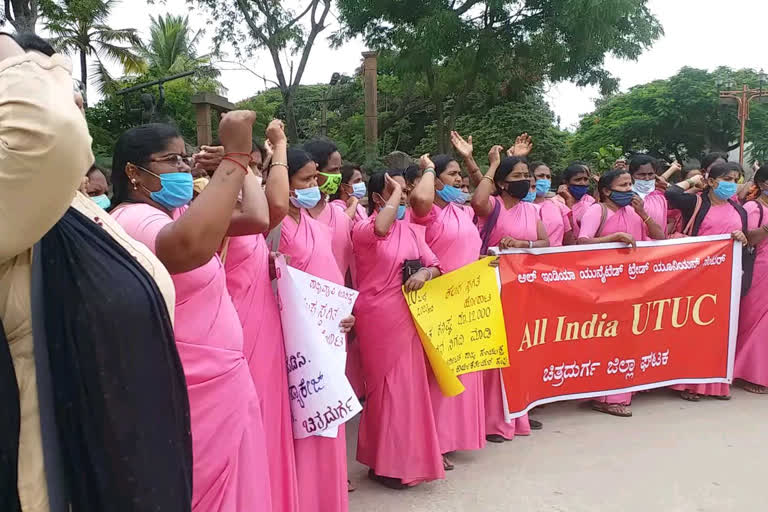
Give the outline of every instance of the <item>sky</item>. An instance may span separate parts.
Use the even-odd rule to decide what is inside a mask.
[[[749,67],[768,71],[768,53],[766,49],[765,22],[768,18],[768,0],[649,0],[649,7],[661,22],[666,34],[634,62],[607,57],[606,68],[620,79],[620,89],[624,91],[633,86],[673,75],[683,66],[711,69],[724,65],[735,68]],[[165,5],[154,5],[151,9],[137,8],[145,0],[122,0],[114,10],[110,22],[114,28],[135,27],[144,37],[148,32],[149,14],[174,13],[189,13],[192,27],[206,30],[199,49],[204,53],[210,44],[215,28],[206,25],[207,16],[190,8],[185,0],[167,0]],[[328,83],[333,71],[351,75],[360,66],[365,45],[361,39],[351,40],[339,49],[332,49],[321,33],[312,51],[302,84]],[[546,96],[553,110],[558,117],[562,128],[574,129],[581,116],[593,111],[593,103],[600,93],[593,87],[582,88],[566,82],[549,85]],[[228,99],[234,103],[265,89],[265,83],[246,71],[229,70],[222,73],[221,81],[228,91]],[[243,64],[270,78],[274,78],[272,62],[268,54],[263,51]],[[328,35],[339,25],[332,8],[329,27],[323,34]],[[284,0],[291,8],[303,4],[303,0]],[[75,62],[75,76],[79,76],[77,58]]]

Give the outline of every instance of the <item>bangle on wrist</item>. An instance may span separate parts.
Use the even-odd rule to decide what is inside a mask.
[[[643,222],[647,224],[651,219],[650,215],[648,215],[644,220],[643,218]]]
[[[426,267],[422,267],[418,270],[424,270],[427,272],[428,276],[427,281],[431,280],[433,276],[432,277],[432,272],[430,268]]]
[[[396,207],[392,205],[388,204],[384,204],[386,205],[381,209],[393,208],[391,209],[396,209]]]
[[[273,167],[278,166],[284,167],[287,169],[288,169],[288,165],[286,163],[280,162],[275,161],[270,163],[269,167],[270,171]]]
[[[482,179],[486,179],[493,185],[495,185],[494,179],[486,175],[484,175]]]
[[[436,176],[437,176],[436,170],[433,168],[432,167],[424,169],[423,174],[430,173],[431,173]]]

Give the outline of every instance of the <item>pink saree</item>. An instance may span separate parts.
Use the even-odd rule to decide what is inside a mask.
[[[427,376],[426,358],[402,291],[402,269],[404,260],[420,259],[423,266],[438,266],[438,261],[423,239],[423,228],[396,220],[385,237],[378,237],[374,231],[375,214],[367,220],[359,223],[353,229],[354,254],[359,274],[359,297],[355,307],[357,330],[367,387],[367,396],[359,427],[357,460],[381,476],[399,479],[408,486],[445,477]]]
[[[482,372],[474,372],[462,375],[458,378],[465,387],[465,391],[456,397],[447,397],[442,393],[430,367],[428,374],[430,391],[440,445],[440,449],[443,454],[459,450],[473,450],[485,447],[485,414]],[[425,218],[412,217],[412,223],[426,226],[426,242],[440,261],[442,269],[447,273],[477,260],[482,243],[477,229],[473,222],[474,213],[471,208],[450,203],[442,209],[435,204]]]
[[[227,286],[243,328],[243,349],[260,402],[265,433],[273,506],[276,511],[295,512],[298,508],[297,482],[285,359],[281,321],[269,274],[269,250],[262,234],[230,238],[225,265],[227,277]]]
[[[172,276],[176,291],[176,319],[174,329],[178,351],[183,365],[189,394],[193,445],[193,512],[227,512],[239,510],[269,511],[272,507],[265,439],[259,401],[243,350],[242,328],[227,290],[225,272],[217,255],[206,264],[192,271]],[[154,252],[157,234],[166,224],[174,222],[168,215],[147,204],[131,204],[119,208],[111,213],[131,237],[143,243]],[[186,211],[186,207],[172,211],[176,220]]]

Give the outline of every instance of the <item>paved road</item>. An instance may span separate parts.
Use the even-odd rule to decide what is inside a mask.
[[[544,431],[500,445],[489,444],[483,451],[454,454],[456,469],[448,474],[447,480],[427,484],[405,491],[395,491],[384,488],[366,479],[367,469],[354,461],[357,422],[349,425],[350,476],[357,489],[350,497],[350,511],[355,512],[452,512],[597,512],[755,512],[768,510],[768,398],[734,390],[734,399],[727,403],[710,399],[697,403],[684,402],[666,389],[637,395],[633,402],[634,418],[616,418],[590,411],[584,404],[564,403],[550,405],[535,412],[533,416],[545,423]]]

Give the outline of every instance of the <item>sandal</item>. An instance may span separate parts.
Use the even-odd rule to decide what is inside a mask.
[[[352,485],[350,480],[347,480],[348,492],[349,493],[351,493],[355,491],[357,489]]]
[[[694,402],[698,402],[701,400],[701,396],[696,393],[686,390],[681,392],[680,397],[684,400]]]
[[[755,384],[751,383],[745,381],[743,387],[745,391],[756,394],[768,394],[768,387]]]
[[[542,430],[543,428],[543,423],[537,420],[531,419],[529,417],[529,425],[531,430]]]
[[[455,469],[455,465],[452,463],[450,461],[444,454],[442,457],[443,466],[445,471],[451,471]]]
[[[409,488],[406,484],[403,484],[401,480],[397,478],[388,477],[384,477],[376,474],[373,469],[369,469],[368,478],[388,488],[395,490],[401,490]]]
[[[498,434],[491,434],[486,436],[486,441],[493,443],[503,443],[508,440],[502,436]]]
[[[712,396],[712,398],[723,401],[728,401],[732,399],[732,396],[730,395],[723,396],[719,395],[715,396]]]
[[[614,416],[621,417],[631,417],[632,413],[629,405],[619,404],[609,404],[601,402],[593,402],[592,409],[596,411]]]

